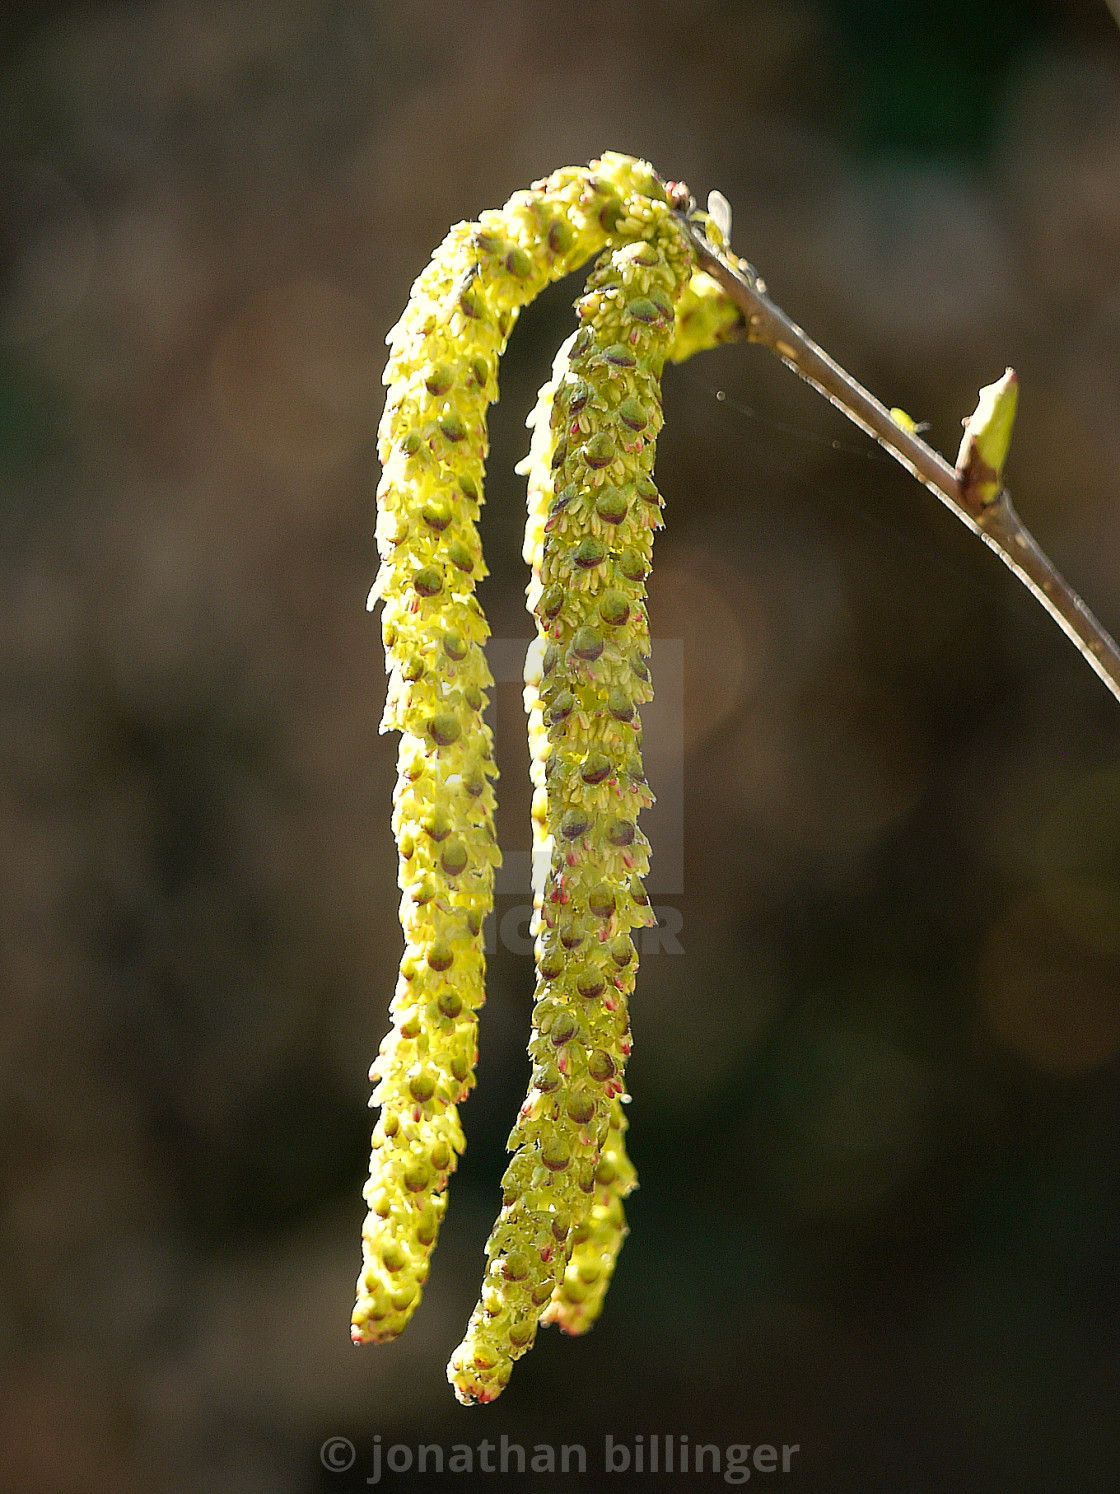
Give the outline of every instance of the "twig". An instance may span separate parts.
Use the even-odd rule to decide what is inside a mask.
[[[898,423],[884,406],[837,363],[763,293],[758,284],[721,254],[682,210],[677,215],[702,267],[716,279],[743,314],[748,339],[766,346],[899,461],[999,556],[1063,630],[1120,703],[1120,649],[1055,567],[1020,520],[1005,489],[988,505],[970,502],[954,468],[916,434]]]

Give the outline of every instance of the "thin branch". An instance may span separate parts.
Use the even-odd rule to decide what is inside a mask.
[[[1017,516],[1006,489],[987,505],[970,502],[953,467],[917,435],[896,422],[887,408],[830,357],[770,299],[752,278],[727,260],[682,211],[676,214],[694,249],[699,264],[718,281],[744,317],[747,339],[769,347],[789,366],[888,451],[994,551],[1054,619],[1120,703],[1120,649],[1038,545]]]

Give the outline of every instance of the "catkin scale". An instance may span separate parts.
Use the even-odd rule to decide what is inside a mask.
[[[513,1361],[529,1348],[542,1314],[575,1332],[593,1322],[625,1229],[620,1200],[634,1180],[622,1146],[623,1071],[630,1047],[628,1003],[637,964],[629,931],[652,921],[640,880],[648,866],[648,844],[636,826],[637,814],[652,801],[642,771],[637,707],[650,698],[645,585],[661,505],[651,479],[655,438],[661,423],[660,372],[675,340],[674,305],[691,272],[688,250],[666,207],[652,203],[643,237],[603,253],[577,306],[582,326],[557,357],[552,387],[538,404],[529,463],[530,491],[525,553],[534,567],[528,600],[539,626],[525,669],[534,801],[534,878],[537,985],[530,1053],[534,1063],[532,1086],[509,1140],[513,1156],[503,1182],[503,1208],[488,1245],[487,1279],[465,1336],[448,1369],[460,1401],[492,1401],[507,1381]]]
[[[497,394],[496,367],[520,308],[550,281],[579,266],[614,235],[622,239],[642,233],[653,198],[664,202],[665,191],[647,164],[611,153],[587,168],[567,168],[510,199],[504,208],[453,228],[415,284],[404,314],[389,336],[388,394],[379,432],[378,546],[382,564],[370,601],[380,599],[389,684],[382,728],[401,730],[393,824],[399,850],[400,914],[406,945],[391,1009],[393,1025],[370,1072],[381,1113],[374,1131],[361,1271],[352,1323],[354,1341],[385,1341],[399,1334],[417,1304],[446,1202],[447,1178],[465,1144],[456,1108],[473,1084],[478,1008],[484,997],[483,921],[492,904],[493,873],[499,857],[493,830],[493,740],[482,718],[491,679],[482,651],[488,630],[473,589],[485,572],[476,525],[487,453],[486,409]]]

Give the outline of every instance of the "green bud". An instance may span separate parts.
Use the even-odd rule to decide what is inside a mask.
[[[673,303],[664,291],[655,287],[650,292],[650,299],[660,313],[662,320],[672,322],[675,314]]]
[[[573,557],[575,564],[582,569],[590,569],[600,564],[606,556],[606,548],[601,541],[593,536],[587,536],[580,542],[575,551]]]
[[[577,657],[589,661],[599,658],[603,651],[604,641],[601,635],[592,627],[585,625],[578,629],[572,640],[572,650]]]
[[[604,592],[599,605],[599,614],[603,621],[610,626],[615,627],[621,626],[628,620],[630,613],[629,603],[625,595],[620,591],[612,589]]]
[[[555,980],[562,974],[566,963],[563,954],[558,949],[552,949],[541,956],[538,962],[538,969],[542,978],[546,980]]]
[[[614,891],[609,883],[601,882],[592,889],[588,897],[588,908],[595,916],[606,919],[612,915],[615,909],[616,903]],[[428,961],[431,962],[431,954]]]
[[[612,959],[620,968],[629,965],[634,956],[634,947],[631,938],[627,935],[622,935],[612,941],[609,947]]]
[[[502,1271],[507,1279],[513,1281],[521,1281],[529,1277],[530,1267],[530,1262],[526,1253],[519,1250],[514,1250],[505,1257],[502,1263]]]
[[[459,995],[453,990],[448,990],[441,993],[438,999],[438,1008],[442,1015],[450,1019],[455,1019],[460,1015],[463,1009],[463,1002]]]
[[[431,735],[438,746],[449,746],[459,739],[461,728],[460,722],[453,713],[441,713],[433,718],[430,724]]]
[[[648,413],[641,401],[633,397],[628,397],[619,406],[617,412],[618,418],[627,426],[635,432],[640,431],[648,425],[649,419]]]
[[[592,1051],[589,1055],[587,1063],[588,1071],[591,1078],[601,1083],[613,1078],[616,1071],[614,1062],[608,1053],[601,1049]]]
[[[565,720],[570,714],[576,703],[575,697],[570,691],[564,690],[557,694],[549,710],[549,719],[552,724],[557,724]]]
[[[431,1171],[428,1165],[422,1161],[417,1161],[405,1169],[403,1176],[403,1181],[407,1190],[415,1194],[421,1193],[428,1187],[431,1177]]]
[[[414,587],[418,594],[424,597],[431,597],[439,594],[443,586],[442,576],[438,568],[431,566],[426,566],[417,571],[413,581]]]
[[[640,552],[632,548],[627,548],[618,557],[618,569],[626,579],[637,582],[644,580],[649,571],[649,567],[645,559]]]
[[[560,941],[564,948],[568,950],[574,949],[584,942],[584,935],[580,923],[570,916],[565,916],[559,921],[559,933]]]
[[[592,469],[600,469],[609,465],[614,459],[616,452],[614,440],[608,432],[600,431],[591,436],[582,449],[585,464]]]
[[[606,983],[601,973],[595,967],[587,967],[578,974],[576,983],[580,996],[590,1000],[595,999],[602,995],[606,987]]]
[[[448,527],[452,519],[452,514],[450,506],[444,499],[433,499],[425,503],[421,508],[421,517],[428,527],[437,532],[441,532]]]
[[[435,1079],[429,1071],[423,1070],[411,1079],[409,1085],[409,1093],[416,1102],[423,1103],[430,1099],[434,1093],[436,1088]]]
[[[623,722],[632,720],[635,715],[635,705],[623,688],[615,686],[611,689],[608,696],[608,710],[615,719]]]
[[[557,1015],[550,1028],[548,1036],[555,1047],[559,1047],[570,1041],[575,1035],[578,1029],[578,1023],[572,1015],[565,1011],[561,1011]]]
[[[650,298],[644,296],[635,298],[626,304],[626,313],[629,317],[642,323],[649,324],[655,323],[661,319],[661,314]]]
[[[580,775],[584,782],[590,785],[595,785],[605,780],[613,770],[613,764],[610,758],[603,753],[595,751],[588,754],[583,763],[580,770]]]
[[[450,833],[451,827],[451,821],[446,809],[442,806],[434,809],[426,815],[421,822],[422,827],[428,836],[437,843],[446,840]]]
[[[533,1087],[544,1093],[548,1093],[554,1090],[560,1085],[562,1077],[556,1063],[550,1062],[534,1067],[532,1079]]]
[[[585,327],[578,332],[569,352],[569,362],[574,363],[585,354],[594,341],[594,335],[590,328]]]
[[[391,1272],[398,1272],[403,1268],[408,1258],[401,1246],[396,1241],[389,1241],[382,1248],[382,1260],[387,1270]]]
[[[454,951],[449,941],[445,939],[436,939],[429,947],[427,954],[427,962],[432,969],[442,972],[448,970],[454,962]]]
[[[594,1117],[596,1110],[595,1097],[585,1090],[575,1090],[569,1093],[565,1106],[568,1117],[577,1124],[584,1125],[590,1122]]]
[[[563,838],[570,841],[581,838],[589,830],[591,821],[586,811],[578,807],[567,810],[562,817],[560,823],[560,832]]]
[[[562,1138],[557,1137],[548,1139],[542,1144],[540,1153],[542,1162],[549,1170],[554,1172],[561,1171],[568,1167],[571,1160],[571,1150]]]
[[[604,349],[601,357],[608,363],[616,367],[628,369],[635,367],[637,362],[636,356],[629,346],[621,343],[616,343]]]
[[[550,620],[556,616],[562,609],[565,598],[564,589],[558,585],[553,585],[546,590],[541,597],[540,608],[541,615]]]
[[[602,490],[596,500],[595,509],[600,518],[611,524],[619,524],[625,519],[629,505],[625,494],[620,488],[608,487]]]
[[[432,366],[424,381],[427,391],[434,396],[440,396],[448,392],[453,387],[455,376],[454,370],[447,362],[441,362]]]
[[[547,234],[548,245],[553,254],[560,256],[569,253],[574,242],[574,233],[565,218],[555,218],[550,225]]]

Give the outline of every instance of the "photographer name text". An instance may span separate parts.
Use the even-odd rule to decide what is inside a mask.
[[[446,1448],[440,1443],[383,1443],[382,1434],[374,1435],[370,1471],[365,1484],[375,1486],[397,1474],[451,1474],[585,1474],[590,1461],[587,1446],[578,1442],[560,1444],[536,1443],[530,1447],[502,1435],[497,1441],[483,1440],[476,1444],[455,1443]],[[716,1475],[731,1486],[745,1483],[755,1474],[791,1473],[800,1444],[742,1443],[724,1444],[691,1440],[688,1435],[664,1434],[639,1435],[621,1440],[608,1433],[602,1442],[600,1470],[607,1475]],[[357,1447],[346,1437],[331,1437],[321,1445],[320,1458],[323,1468],[336,1473],[348,1472],[357,1461]]]

